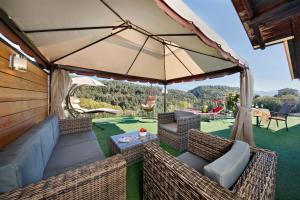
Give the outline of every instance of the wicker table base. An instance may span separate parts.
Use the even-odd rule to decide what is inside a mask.
[[[143,148],[144,144],[151,142],[159,143],[159,139],[155,134],[149,133],[148,133],[146,137],[141,138],[139,135],[139,132],[127,132],[127,133],[111,136],[109,142],[110,153],[113,155],[118,153],[122,154],[126,161],[128,166],[143,160]],[[127,143],[123,143],[119,142],[120,137],[125,137],[127,136],[135,136],[136,140],[132,142]]]

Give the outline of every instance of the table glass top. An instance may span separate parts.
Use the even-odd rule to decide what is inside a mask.
[[[148,132],[146,136],[142,137],[141,138],[138,131],[133,131],[135,132],[128,132],[123,134],[119,134],[117,135],[111,136],[112,141],[121,149],[125,149],[128,148],[138,145],[144,144],[150,141],[152,141],[158,138],[157,135],[153,134]],[[120,142],[121,139],[125,137],[131,137],[132,139],[132,141],[128,142]]]

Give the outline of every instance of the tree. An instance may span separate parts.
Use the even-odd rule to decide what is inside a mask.
[[[234,115],[234,117],[236,117],[238,110],[238,103],[240,100],[240,94],[239,94],[235,92],[231,92],[233,93],[229,93],[226,99],[226,107],[227,109],[232,111]]]

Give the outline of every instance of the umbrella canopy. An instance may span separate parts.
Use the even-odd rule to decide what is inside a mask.
[[[74,0],[21,0],[0,0],[0,7],[13,21],[24,36],[30,40],[39,51],[50,63],[59,65],[63,68],[79,74],[96,75],[100,77],[145,81],[167,84],[177,82],[203,79],[222,76],[240,71],[248,64],[236,54],[220,36],[216,33],[186,5],[180,0]]]
[[[102,83],[101,82],[89,77],[75,77],[73,78],[72,79],[72,84],[76,84],[77,86],[82,85],[97,86],[104,86],[104,87],[106,86]]]

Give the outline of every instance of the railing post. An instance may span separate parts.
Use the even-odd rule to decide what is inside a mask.
[[[167,84],[165,84],[164,87],[164,112],[168,111],[167,110],[166,99],[166,94]]]

